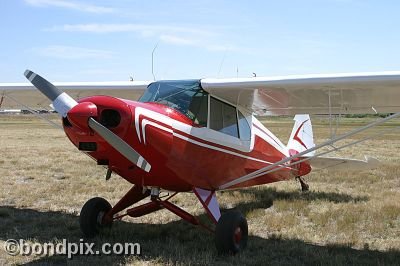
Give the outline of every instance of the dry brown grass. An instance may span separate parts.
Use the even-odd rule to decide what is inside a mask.
[[[142,265],[195,265],[202,264],[235,265],[252,264],[339,265],[356,264],[387,265],[400,263],[400,171],[398,155],[400,144],[397,130],[385,136],[380,136],[376,141],[368,141],[367,145],[350,148],[340,153],[351,157],[362,158],[363,154],[374,155],[384,162],[377,170],[357,173],[333,173],[323,170],[314,172],[307,177],[311,187],[310,193],[301,193],[297,182],[289,181],[238,191],[219,192],[218,196],[223,209],[235,207],[244,213],[248,220],[250,232],[248,249],[236,257],[216,255],[212,235],[188,224],[165,210],[137,219],[126,219],[115,224],[110,232],[93,240],[99,245],[104,242],[140,242],[143,256],[135,257],[107,256],[97,257],[78,256],[68,263],[77,264],[96,263]],[[20,116],[10,117],[0,116],[0,179],[0,245],[9,238],[22,239],[40,243],[55,242],[65,238],[72,242],[81,238],[77,216],[84,202],[91,197],[100,196],[115,204],[130,186],[126,181],[115,176],[109,181],[104,180],[105,170],[75,149],[62,132],[31,116]],[[0,264],[41,263],[66,263],[65,256],[38,257],[8,256],[0,246]],[[192,194],[179,194],[175,202],[191,213],[198,214],[203,221],[207,219],[200,205]],[[269,128],[283,139],[287,139],[292,126],[291,119],[272,119],[265,122]],[[327,137],[328,131],[326,120],[314,119],[315,133],[320,142]],[[348,119],[340,130],[344,132],[356,125],[364,124],[368,119]],[[391,123],[393,129],[398,123]]]

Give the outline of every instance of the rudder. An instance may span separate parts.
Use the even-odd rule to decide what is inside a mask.
[[[294,154],[302,152],[315,146],[314,142],[312,126],[310,118],[308,114],[299,114],[294,117],[295,123],[287,145],[288,150],[290,155],[294,155]],[[313,156],[315,153],[315,151],[308,153],[304,156]]]

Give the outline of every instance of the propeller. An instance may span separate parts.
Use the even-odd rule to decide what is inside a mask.
[[[27,79],[40,91],[49,99],[51,100],[55,110],[64,117],[66,117],[69,111],[76,106],[79,105],[74,99],[64,92],[39,75],[27,69],[24,74]],[[115,149],[130,161],[148,173],[152,166],[137,152],[126,142],[92,117],[89,117],[88,122],[88,126],[105,140]]]

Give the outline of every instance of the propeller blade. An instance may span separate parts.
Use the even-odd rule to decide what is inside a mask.
[[[61,116],[65,117],[70,109],[77,105],[77,102],[67,94],[56,87],[48,81],[39,75],[29,70],[24,71],[24,76],[39,90],[49,99],[51,100],[54,108]]]
[[[92,118],[90,118],[88,122],[89,122],[89,127],[93,129],[97,133],[113,147],[125,157],[140,168],[147,172],[149,172],[151,168],[151,165],[138,153],[128,144],[114,133]]]

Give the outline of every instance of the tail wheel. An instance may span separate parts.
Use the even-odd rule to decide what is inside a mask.
[[[111,226],[111,223],[107,224],[103,224],[103,217],[112,207],[108,201],[103,198],[96,197],[87,201],[82,208],[79,219],[80,224],[80,228],[82,232],[85,236],[90,238],[94,237],[99,234],[102,228]]]
[[[223,214],[220,218],[217,224],[215,233],[216,247],[218,252],[222,254],[235,254],[242,250],[246,247],[248,238],[248,228],[247,221],[241,213],[237,211],[230,211]]]

